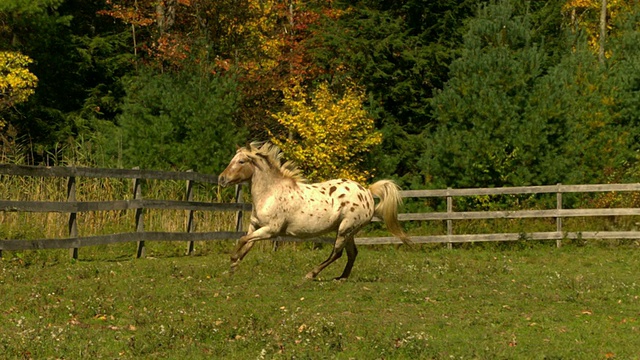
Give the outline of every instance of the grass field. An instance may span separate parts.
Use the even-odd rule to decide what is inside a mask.
[[[198,256],[163,255],[152,250],[165,245],[150,244],[151,259],[132,259],[133,250],[105,247],[83,249],[80,261],[68,261],[66,251],[7,253],[0,262],[0,354],[9,359],[139,359],[471,359],[640,359],[640,248],[635,244],[611,247],[605,245],[567,246],[557,249],[549,245],[496,245],[447,250],[439,246],[416,249],[385,247],[362,247],[350,280],[339,282],[329,279],[341,273],[345,258],[325,270],[317,281],[302,280],[307,271],[328,256],[329,248],[313,249],[309,246],[287,247],[275,252],[260,249],[251,253],[233,277],[228,274],[228,253],[232,242],[200,244]]]

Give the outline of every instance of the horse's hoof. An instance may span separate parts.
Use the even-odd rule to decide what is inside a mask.
[[[308,280],[313,280],[315,278],[315,274],[312,273],[314,272],[308,272],[310,273],[306,274],[305,278]]]

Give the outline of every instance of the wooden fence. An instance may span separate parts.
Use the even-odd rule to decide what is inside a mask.
[[[630,184],[556,185],[494,188],[449,189],[437,190],[412,190],[402,191],[403,198],[422,198],[435,197],[446,198],[447,204],[447,212],[413,213],[406,213],[398,215],[401,221],[414,221],[437,220],[446,221],[447,235],[414,236],[410,238],[416,243],[450,243],[493,241],[540,240],[556,240],[559,247],[562,239],[640,239],[640,231],[631,230],[627,231],[564,231],[563,226],[563,219],[571,217],[588,217],[635,216],[640,215],[640,208],[611,208],[563,209],[563,194],[576,193],[640,192],[640,182]],[[555,194],[556,200],[556,209],[537,210],[485,211],[456,212],[453,205],[455,197],[498,195],[512,195]],[[453,221],[458,220],[489,219],[530,219],[533,218],[555,218],[556,226],[555,231],[539,232],[501,233],[479,234],[454,234]],[[359,238],[359,243],[376,244],[401,243],[399,239],[388,237]]]
[[[68,228],[69,238],[28,240],[10,239],[0,240],[0,257],[3,250],[70,249],[70,257],[77,258],[78,248],[82,247],[125,242],[137,242],[137,257],[143,257],[145,253],[145,241],[184,241],[188,242],[187,253],[192,253],[194,241],[236,239],[243,235],[241,230],[243,212],[251,211],[251,204],[239,202],[241,198],[241,187],[236,187],[236,203],[193,202],[193,186],[194,182],[213,184],[217,184],[217,176],[189,172],[171,172],[144,170],[108,169],[66,167],[41,167],[0,164],[0,176],[58,177],[67,179],[67,202],[17,201],[0,200],[0,211],[41,212],[54,212],[69,213]],[[90,236],[78,236],[77,227],[77,217],[79,213],[95,211],[111,211],[114,210],[128,210],[135,211],[135,232]],[[76,180],[82,178],[108,178],[133,179],[132,200],[98,201],[76,201]],[[144,209],[187,210],[187,225],[184,232],[145,232],[144,221]],[[194,211],[231,211],[236,213],[236,231],[208,232],[194,232]],[[185,181],[186,187],[185,200],[163,200],[143,199],[140,183],[145,180],[170,180]]]
[[[0,176],[62,177],[67,179],[67,200],[63,202],[13,201],[0,200],[0,211],[41,212],[69,213],[68,238],[27,240],[15,239],[0,240],[0,257],[4,249],[14,251],[36,249],[68,248],[72,257],[77,258],[79,247],[126,242],[137,242],[137,257],[145,256],[145,241],[187,241],[187,253],[193,252],[193,242],[226,239],[236,239],[242,236],[242,222],[243,212],[251,211],[251,204],[241,202],[241,188],[236,186],[236,203],[192,202],[192,190],[194,182],[217,184],[217,176],[188,172],[170,172],[143,170],[105,169],[66,167],[38,167],[0,164]],[[580,185],[561,185],[476,189],[412,190],[402,191],[403,198],[446,198],[447,212],[403,213],[398,216],[401,221],[446,221],[446,235],[411,236],[413,243],[449,243],[491,241],[540,240],[557,240],[559,246],[562,239],[640,239],[640,231],[574,231],[568,232],[563,230],[563,218],[574,217],[632,216],[640,215],[640,208],[563,209],[563,193],[615,192],[640,192],[640,184]],[[492,195],[555,194],[557,208],[545,210],[485,211],[454,212],[454,199],[458,197]],[[477,219],[523,219],[527,218],[554,218],[556,223],[556,231],[542,232],[473,234],[455,234],[453,221]],[[80,237],[77,230],[77,215],[85,211],[135,210],[135,232]],[[100,201],[76,201],[76,180],[82,178],[124,178],[133,179],[132,200]],[[184,232],[149,232],[144,229],[144,209],[160,209],[187,210],[187,225]],[[140,183],[146,179],[186,181],[185,200],[149,200],[142,197]],[[193,211],[231,211],[236,213],[236,231],[206,232],[194,232]],[[382,244],[400,244],[400,240],[393,237],[359,237],[356,242],[363,245]],[[325,238],[314,241],[332,241]]]

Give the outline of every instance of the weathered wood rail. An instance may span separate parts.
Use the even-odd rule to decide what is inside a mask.
[[[187,253],[192,253],[194,241],[236,239],[243,235],[241,230],[243,212],[251,211],[251,204],[239,202],[241,198],[241,187],[236,188],[236,203],[217,203],[192,201],[193,182],[217,184],[217,176],[190,172],[171,172],[131,169],[108,169],[65,167],[44,167],[0,164],[0,175],[7,176],[55,177],[67,179],[67,202],[24,201],[0,200],[0,211],[39,212],[52,212],[69,213],[68,238],[58,239],[39,239],[33,240],[11,239],[0,240],[0,257],[3,250],[17,251],[21,250],[69,248],[71,257],[78,258],[78,248],[82,247],[127,242],[137,242],[137,257],[143,257],[145,253],[145,241],[188,241]],[[135,232],[89,236],[78,236],[77,227],[77,215],[85,211],[135,210]],[[77,177],[133,179],[132,200],[99,201],[76,201],[76,181]],[[186,232],[148,232],[144,230],[144,209],[188,210]],[[210,232],[194,232],[193,211],[227,211],[236,212],[236,231]],[[143,199],[140,186],[143,180],[174,180],[186,182],[186,200],[163,200]]]
[[[406,213],[398,215],[401,221],[443,220],[447,222],[447,235],[411,236],[414,243],[449,243],[493,241],[513,241],[525,239],[532,240],[556,240],[559,247],[562,239],[640,239],[640,231],[563,231],[563,218],[574,217],[633,216],[640,215],[640,208],[613,208],[563,209],[563,193],[625,192],[640,192],[640,183],[627,184],[558,185],[492,188],[452,189],[426,190],[412,190],[402,191],[403,198],[437,197],[446,198],[447,202],[447,212],[417,213]],[[556,193],[556,208],[543,210],[485,211],[459,212],[453,211],[453,202],[455,197],[495,195],[552,194]],[[556,230],[547,232],[505,233],[479,234],[454,234],[453,227],[453,220],[490,219],[524,219],[527,218],[556,218]],[[374,244],[402,243],[393,237],[377,237],[375,238],[358,238],[359,243]]]
[[[41,212],[69,213],[69,237],[61,239],[39,239],[33,240],[11,239],[0,240],[0,257],[4,249],[13,251],[37,249],[69,248],[72,257],[76,258],[80,247],[137,241],[137,257],[145,256],[145,241],[184,241],[188,242],[187,253],[193,252],[193,242],[239,238],[242,234],[242,214],[251,210],[251,204],[239,202],[241,198],[241,187],[236,187],[236,203],[197,202],[192,200],[192,188],[194,182],[217,184],[217,176],[190,172],[170,172],[132,169],[109,169],[62,167],[41,167],[0,164],[0,176],[62,177],[67,179],[67,201],[55,202],[21,201],[0,200],[0,211]],[[411,236],[413,243],[448,243],[494,241],[539,240],[557,240],[559,246],[562,239],[640,239],[640,231],[563,231],[563,219],[570,217],[640,216],[640,208],[563,209],[562,194],[569,193],[612,192],[640,192],[640,183],[628,184],[561,185],[474,189],[412,190],[401,191],[404,198],[425,198],[436,197],[445,198],[447,202],[447,212],[413,213],[403,213],[398,216],[401,221],[446,221],[446,235]],[[454,199],[458,197],[492,195],[549,194],[556,194],[556,208],[543,210],[485,211],[454,212]],[[522,219],[526,218],[554,218],[556,222],[556,231],[542,232],[475,234],[455,234],[453,221],[476,219]],[[135,232],[80,237],[77,232],[77,215],[84,212],[112,210],[135,210]],[[76,201],[76,178],[124,178],[133,179],[133,199],[108,201]],[[188,210],[187,226],[184,232],[149,232],[144,229],[144,209]],[[151,200],[142,198],[140,182],[149,179],[186,181],[186,200]],[[227,211],[236,212],[236,231],[204,232],[194,232],[193,211]],[[382,244],[401,244],[400,240],[393,237],[359,237],[356,242],[363,245]],[[332,239],[313,239],[325,242]],[[295,241],[299,240],[289,238],[284,240]]]

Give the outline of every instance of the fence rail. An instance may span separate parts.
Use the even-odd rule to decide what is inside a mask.
[[[62,239],[44,239],[30,240],[10,239],[0,240],[0,257],[4,249],[14,251],[36,249],[68,248],[72,257],[77,258],[79,248],[83,247],[124,242],[138,242],[137,257],[144,256],[146,241],[188,241],[188,253],[192,253],[194,241],[203,241],[239,238],[243,234],[241,230],[243,213],[251,210],[251,204],[239,202],[242,197],[242,187],[236,187],[236,203],[217,203],[193,201],[192,190],[194,182],[217,184],[217,176],[192,172],[171,172],[131,169],[108,169],[69,167],[43,167],[0,164],[0,176],[58,177],[67,179],[67,201],[53,202],[0,200],[0,212],[56,212],[69,214],[69,237]],[[411,236],[413,243],[444,243],[529,240],[557,240],[559,246],[562,239],[640,239],[640,231],[563,231],[563,219],[573,217],[640,216],[640,208],[618,208],[564,209],[562,195],[566,193],[619,192],[640,192],[640,183],[628,184],[561,185],[497,188],[418,190],[406,190],[401,192],[402,198],[445,198],[447,202],[447,212],[413,213],[403,213],[398,216],[401,221],[446,221],[446,235]],[[486,211],[454,211],[454,199],[458,197],[492,195],[555,194],[557,208],[540,210]],[[556,231],[542,232],[477,234],[454,234],[454,221],[482,219],[528,219],[533,218],[556,218]],[[79,237],[77,230],[77,215],[86,212],[112,210],[135,210],[135,232]],[[108,201],[76,201],[76,180],[78,178],[124,178],[133,180],[133,199]],[[187,226],[184,232],[149,232],[144,230],[144,209],[187,210]],[[185,200],[159,200],[143,199],[140,185],[143,180],[170,180],[186,182]],[[236,213],[236,231],[204,232],[194,232],[194,211],[223,211]],[[358,237],[356,243],[365,245],[380,244],[401,244],[400,240],[393,237]],[[312,241],[327,242],[332,239],[322,238]],[[280,240],[296,241],[300,239],[284,238]]]
[[[447,189],[425,190],[406,190],[401,192],[403,198],[428,198],[432,197],[447,198],[447,212],[417,213],[407,213],[399,215],[399,220],[406,221],[442,220],[447,222],[447,235],[415,236],[411,239],[416,243],[449,243],[495,241],[537,240],[556,240],[559,247],[562,239],[640,239],[640,231],[563,231],[563,218],[572,217],[639,216],[640,208],[602,208],[580,209],[563,209],[563,193],[629,192],[640,192],[640,183],[631,183],[627,184],[615,184],[557,185],[489,188]],[[552,194],[556,193],[556,208],[541,210],[487,211],[457,212],[453,211],[453,202],[455,197],[495,195],[521,195]],[[453,227],[453,220],[492,219],[525,219],[528,218],[556,218],[556,231],[520,233],[466,234],[454,234]],[[389,243],[400,244],[401,240],[390,237],[356,238],[356,242],[363,244],[384,244]]]
[[[70,249],[71,258],[78,258],[78,249],[82,247],[127,242],[137,242],[136,257],[143,257],[145,253],[145,241],[184,241],[188,242],[187,253],[193,253],[195,241],[230,239],[236,239],[243,235],[241,227],[243,211],[251,211],[251,204],[238,202],[242,196],[240,187],[236,188],[236,203],[217,203],[193,201],[193,182],[217,184],[217,176],[192,172],[171,172],[135,169],[108,169],[73,167],[46,167],[0,164],[0,176],[54,177],[67,179],[67,201],[24,201],[0,200],[0,212],[44,212],[69,213],[68,238],[58,239],[37,239],[33,240],[11,239],[0,240],[0,257],[3,250]],[[77,225],[77,214],[98,211],[114,211],[135,210],[135,232],[88,236],[78,236]],[[77,177],[133,179],[132,200],[96,201],[76,201],[76,181]],[[179,210],[188,210],[186,232],[149,232],[144,230],[144,213],[146,209]],[[236,231],[194,232],[194,211],[224,211],[236,213]],[[186,181],[186,200],[166,200],[144,199],[142,195],[141,184],[144,180]]]

